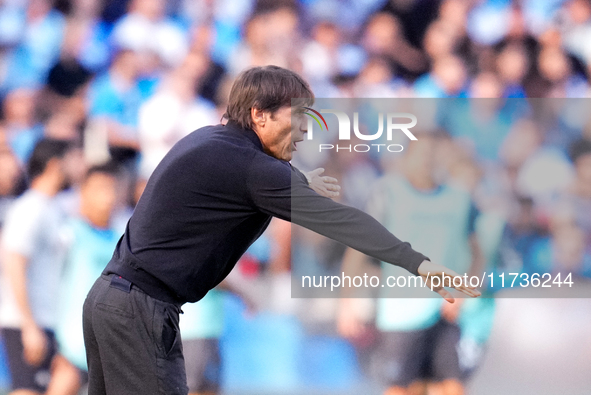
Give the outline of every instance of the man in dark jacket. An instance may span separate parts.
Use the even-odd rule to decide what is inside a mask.
[[[187,388],[178,324],[180,308],[183,303],[196,302],[225,278],[245,251],[263,232],[273,216],[301,225],[383,261],[404,267],[413,274],[432,277],[457,274],[429,260],[390,233],[374,219],[361,211],[337,203],[311,189],[306,177],[289,163],[299,141],[303,140],[306,124],[296,115],[292,123],[291,98],[304,98],[304,104],[312,104],[313,95],[307,83],[294,72],[274,66],[251,68],[242,73],[233,85],[226,114],[227,124],[207,127],[197,130],[177,143],[154,171],[111,260],[86,298],[83,321],[89,371],[89,395],[106,394],[187,394]],[[434,287],[442,296],[453,302],[451,294],[442,287]],[[478,292],[466,287],[457,288],[471,296],[477,296]]]

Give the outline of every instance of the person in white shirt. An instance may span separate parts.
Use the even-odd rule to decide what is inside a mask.
[[[12,381],[12,394],[27,395],[41,394],[45,391],[50,379],[50,366],[56,350],[53,330],[56,324],[57,302],[64,249],[64,242],[60,236],[60,225],[64,219],[54,198],[67,182],[64,159],[69,149],[69,142],[45,138],[37,144],[28,162],[28,173],[31,183],[30,188],[14,202],[7,214],[1,239],[2,269],[0,292],[0,326],[6,349]]]

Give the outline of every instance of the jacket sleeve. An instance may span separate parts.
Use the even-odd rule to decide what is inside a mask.
[[[404,268],[417,276],[419,264],[428,258],[412,249],[409,243],[403,242],[394,236],[375,219],[361,210],[338,203],[313,191],[308,185],[305,177],[299,170],[285,162],[278,161],[270,166],[271,162],[267,162],[267,166],[261,163],[252,163],[248,181],[252,202],[263,212],[287,220],[342,243],[372,257]]]

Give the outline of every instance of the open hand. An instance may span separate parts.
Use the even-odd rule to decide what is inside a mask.
[[[321,195],[329,198],[333,198],[339,196],[341,187],[337,183],[337,179],[327,176],[321,176],[325,169],[323,168],[318,168],[305,174],[308,181],[310,187],[316,192]]]
[[[426,283],[429,288],[441,295],[444,299],[450,303],[454,303],[455,300],[451,293],[445,289],[443,285],[451,287],[471,297],[477,297],[481,295],[481,293],[473,287],[470,287],[465,284],[462,277],[456,272],[441,265],[426,260],[421,263],[418,269],[418,273]],[[460,284],[459,286],[455,286],[452,281],[454,277],[458,277],[462,278],[462,282],[456,281],[456,284]]]

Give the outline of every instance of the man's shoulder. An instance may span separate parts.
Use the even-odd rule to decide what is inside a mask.
[[[248,184],[252,186],[257,185],[273,186],[279,188],[289,188],[292,183],[292,175],[295,174],[290,164],[285,161],[277,159],[261,151],[256,151],[252,156],[247,164],[246,171],[246,179]]]
[[[249,141],[235,131],[222,124],[218,124],[214,125],[210,125],[201,127],[188,134],[188,135],[178,143],[182,143],[184,139],[186,144],[187,143],[191,142],[195,144],[201,144],[209,142],[214,142],[219,145],[225,143],[230,144],[240,142],[245,144]]]
[[[15,242],[15,238],[21,238],[25,235],[31,235],[44,228],[44,224],[46,224],[46,216],[52,211],[47,201],[50,199],[30,189],[14,201],[8,210],[4,224],[3,241],[10,240],[9,244]]]
[[[284,161],[273,157],[261,151],[255,151],[252,156],[250,167],[254,170],[264,170],[272,172],[278,172],[284,174],[292,174],[292,167],[289,162]]]
[[[14,200],[9,209],[9,213],[15,213],[21,215],[37,215],[47,209],[50,202],[50,199],[32,190],[28,190],[20,196]]]
[[[237,161],[248,160],[257,157],[262,160],[275,159],[266,154],[258,147],[254,141],[254,137],[233,128],[219,124],[202,127],[195,130],[182,139],[175,145],[171,151],[173,155],[182,156],[198,152],[200,155],[191,156],[197,160],[212,157],[217,158],[217,165],[234,163]]]
[[[235,176],[241,178],[245,177],[253,166],[253,162],[269,170],[275,162],[267,162],[271,158],[262,151],[246,136],[241,135],[237,131],[228,129],[223,125],[213,125],[200,128],[192,132],[176,143],[159,164],[152,176],[158,178],[164,174],[176,173],[180,175],[183,180],[195,178],[190,176],[188,170],[193,169],[198,170],[200,175],[199,180],[210,179],[217,177]]]

